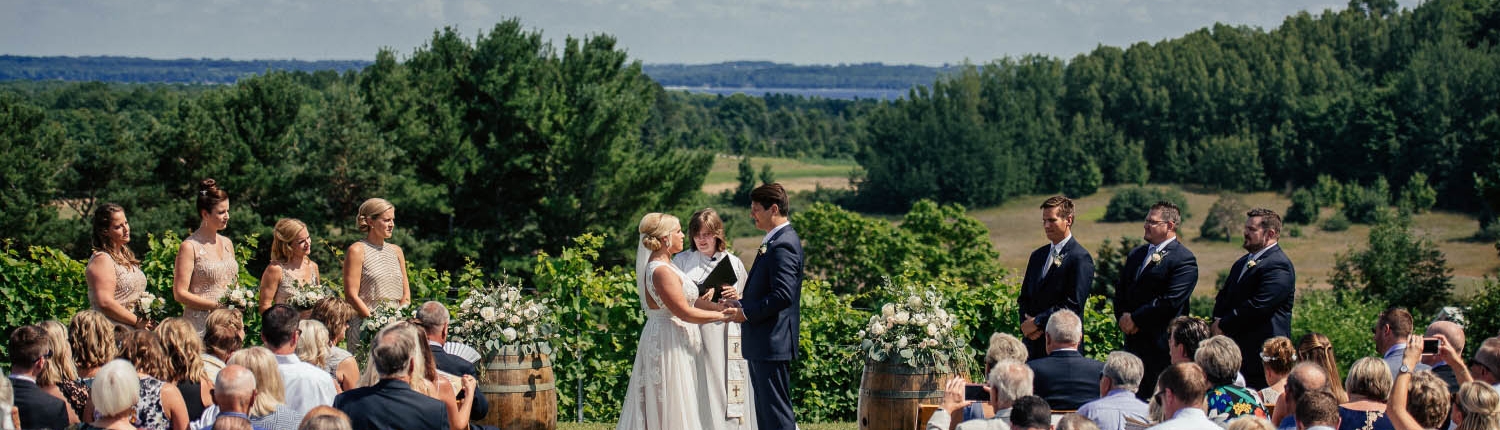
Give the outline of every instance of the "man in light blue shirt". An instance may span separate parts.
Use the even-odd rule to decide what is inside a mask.
[[[1148,405],[1137,398],[1135,394],[1143,376],[1144,369],[1143,362],[1133,354],[1122,351],[1115,351],[1108,356],[1100,378],[1100,398],[1085,404],[1077,410],[1078,414],[1096,423],[1101,430],[1125,430],[1127,418],[1143,423],[1149,421]]]
[[[1163,415],[1170,418],[1150,428],[1150,430],[1198,430],[1219,428],[1218,425],[1208,419],[1206,413],[1206,393],[1211,387],[1202,369],[1194,363],[1180,363],[1171,366],[1161,374],[1157,388],[1164,393],[1162,397],[1162,407]]]

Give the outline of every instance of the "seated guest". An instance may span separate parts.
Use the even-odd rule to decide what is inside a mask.
[[[243,314],[237,308],[224,308],[211,311],[206,319],[203,340],[205,352],[202,356],[206,377],[210,380],[217,380],[217,373],[225,367],[227,361],[231,355],[242,347],[245,337]]]
[[[1356,361],[1350,368],[1345,387],[1350,401],[1338,406],[1338,414],[1343,423],[1342,428],[1355,429],[1390,430],[1394,428],[1386,414],[1387,405],[1386,400],[1390,392],[1392,378],[1384,361],[1374,357],[1365,357]]]
[[[1051,430],[1051,408],[1044,398],[1036,396],[1024,396],[1015,401],[1010,418],[1011,430]]]
[[[1299,362],[1309,362],[1317,365],[1323,370],[1323,374],[1330,382],[1327,386],[1336,399],[1343,403],[1348,401],[1347,395],[1339,381],[1343,380],[1331,342],[1325,335],[1314,332],[1305,335],[1299,339],[1297,351]]]
[[[128,361],[116,359],[99,368],[90,388],[93,414],[92,420],[82,428],[87,429],[136,429],[132,422],[135,416],[137,404],[139,400],[140,384],[136,370]]]
[[[52,354],[46,332],[40,326],[28,325],[16,328],[9,336],[8,351],[11,361],[9,380],[13,388],[14,405],[19,412],[19,427],[27,429],[37,428],[62,429],[70,424],[67,403],[61,398],[48,394],[39,387],[36,381],[46,367],[47,360]]]
[[[1280,398],[1274,409],[1273,422],[1278,423],[1278,429],[1296,429],[1295,414],[1295,405],[1300,396],[1308,392],[1319,391],[1329,391],[1334,384],[1329,380],[1328,375],[1319,364],[1303,362],[1294,367],[1288,376],[1286,391]]]
[[[443,304],[433,301],[428,301],[420,306],[416,314],[419,325],[422,329],[434,361],[436,369],[449,375],[479,377],[474,365],[463,358],[447,353],[444,349],[449,327],[449,312]],[[476,422],[482,419],[488,413],[489,405],[485,396],[470,392],[458,392],[456,398],[461,399],[467,396],[474,396],[470,414],[470,422]]]
[[[1473,380],[1490,384],[1500,391],[1500,338],[1488,338],[1482,342],[1481,346],[1476,352],[1469,365],[1469,370]]]
[[[1414,332],[1414,323],[1412,315],[1406,309],[1398,307],[1391,307],[1382,312],[1377,318],[1375,325],[1372,330],[1374,341],[1378,353],[1382,354],[1391,375],[1396,374],[1403,358],[1403,354],[1408,345],[1408,340]],[[1412,371],[1430,370],[1429,366],[1419,363]]]
[[[1338,403],[1329,392],[1309,392],[1301,396],[1297,403],[1298,412],[1296,419],[1299,429],[1306,430],[1334,430],[1340,428],[1340,417],[1338,411]]]
[[[1049,319],[1045,331],[1047,356],[1033,360],[1028,363],[1035,373],[1033,385],[1037,395],[1047,400],[1048,404],[1060,410],[1073,410],[1099,397],[1099,375],[1105,367],[1103,363],[1081,355],[1077,349],[1082,339],[1081,320],[1070,310],[1058,310]]]
[[[248,413],[251,424],[257,427],[275,430],[294,429],[299,425],[305,412],[286,405],[286,393],[276,355],[265,347],[253,347],[238,351],[230,357],[228,364],[243,366],[253,374],[256,385],[256,394]]]
[[[330,405],[337,392],[333,378],[330,374],[314,365],[303,362],[296,354],[297,344],[300,336],[298,326],[301,320],[300,312],[286,304],[275,304],[262,313],[263,323],[261,337],[266,347],[274,354],[285,392],[286,406],[291,408],[299,423],[306,412],[317,406]]]
[[[260,430],[255,428],[249,420],[242,417],[232,416],[218,416],[215,420],[212,426],[212,430]]]
[[[412,355],[412,351],[421,351],[416,338],[404,335],[398,330],[388,328],[380,331],[375,338],[375,344],[371,351],[374,368],[380,379],[376,384],[344,392],[335,398],[334,407],[349,415],[354,428],[396,428],[416,430],[446,430],[449,423],[447,408],[443,402],[412,390],[409,380],[418,363]]]
[[[1168,326],[1169,334],[1168,338],[1169,354],[1172,364],[1187,363],[1194,362],[1194,358],[1200,343],[1210,336],[1210,326],[1202,320],[1191,316],[1178,316]]]
[[[202,417],[193,423],[191,429],[198,430],[209,428],[214,428],[220,417],[234,417],[245,419],[248,424],[250,418],[249,414],[257,396],[255,375],[246,367],[239,365],[227,365],[218,374],[214,384],[213,395],[213,405],[207,407]]]
[[[151,331],[135,330],[122,335],[120,342],[120,357],[129,361],[133,364],[140,380],[140,399],[137,406],[136,424],[144,428],[180,430],[188,428],[189,424],[187,408],[181,392],[173,385],[164,382],[160,379],[167,376],[169,364],[166,350],[159,337]]]
[[[1457,430],[1489,430],[1500,429],[1500,394],[1487,384],[1475,382],[1469,382],[1462,385],[1459,392],[1454,398],[1454,413],[1450,416]]]
[[[1003,359],[992,368],[988,375],[989,403],[996,412],[992,418],[967,420],[958,424],[957,430],[1008,430],[1012,408],[1016,399],[1032,395],[1032,383],[1034,375],[1031,368],[1018,361]],[[952,413],[971,403],[964,400],[965,382],[962,377],[955,377],[947,383],[945,393],[941,407],[933,413],[926,425],[926,430],[949,430]]]
[[[357,360],[349,360],[354,357],[349,351],[338,346],[349,330],[349,322],[357,313],[347,301],[337,297],[329,297],[318,302],[313,308],[310,318],[322,323],[328,332],[328,352],[324,364],[324,370],[328,371],[334,377],[340,392],[357,388],[360,375],[360,371]]]
[[[997,333],[992,334],[989,341],[989,346],[985,358],[985,372],[986,376],[992,370],[994,365],[1004,360],[1011,360],[1023,363],[1027,362],[1027,350],[1023,342],[1014,336],[1007,333]],[[988,418],[993,415],[993,410],[986,411],[987,403],[976,402],[963,409],[962,421]]]
[[[1424,337],[1428,338],[1441,335],[1455,351],[1464,352],[1465,342],[1463,327],[1451,321],[1435,321],[1426,328]],[[1440,354],[1423,355],[1422,363],[1430,367],[1433,372],[1448,384],[1450,392],[1456,393],[1459,387],[1453,368],[1441,358]]]
[[[1063,416],[1058,422],[1055,428],[1057,430],[1100,430],[1100,428],[1095,422],[1076,413],[1072,413]]]
[[[1271,424],[1268,420],[1262,418],[1252,417],[1243,417],[1230,423],[1228,430],[1275,430],[1276,427]]]
[[[182,394],[190,422],[200,419],[207,405],[212,404],[212,380],[208,378],[203,362],[204,351],[200,336],[186,319],[179,318],[168,318],[154,329],[162,341],[167,353],[167,369],[162,382],[175,385]]]
[[[1434,429],[1442,427],[1450,408],[1450,396],[1443,381],[1430,371],[1410,371],[1420,360],[1420,349],[1411,348],[1405,351],[1401,365],[1395,377],[1388,403],[1387,415],[1395,428],[1401,430]],[[1457,364],[1457,353],[1449,348],[1443,352]],[[1458,377],[1462,382],[1470,379],[1468,373],[1460,371]],[[1413,341],[1421,341],[1414,336]],[[1463,366],[1454,366],[1456,370]]]
[[[1268,387],[1259,391],[1263,405],[1274,405],[1281,394],[1284,392],[1286,377],[1297,360],[1294,347],[1288,337],[1276,336],[1264,342],[1260,353],[1263,369]]]
[[[1159,378],[1157,387],[1162,393],[1162,407],[1164,416],[1171,418],[1149,428],[1153,430],[1199,430],[1217,428],[1217,424],[1209,420],[1204,409],[1205,395],[1210,387],[1208,380],[1198,365],[1191,363],[1179,363],[1169,367]]]
[[[1135,396],[1144,371],[1143,362],[1132,354],[1122,351],[1115,351],[1108,356],[1101,376],[1099,380],[1101,397],[1080,407],[1076,414],[1097,424],[1098,428],[1105,430],[1125,430],[1127,418],[1142,422],[1147,422],[1149,413],[1147,404]]]
[[[79,379],[72,355],[66,327],[56,320],[51,320],[38,324],[48,335],[48,347],[52,354],[46,361],[44,370],[38,377],[36,382],[45,392],[68,402],[70,415],[68,419],[72,422],[80,422],[81,414],[77,411],[83,409],[89,401],[88,388]]]
[[[304,419],[297,430],[352,430],[352,425],[348,416],[344,413],[329,406],[319,406],[308,412]]]
[[[1207,416],[1221,427],[1227,427],[1229,422],[1244,416],[1267,418],[1268,416],[1258,397],[1256,390],[1235,385],[1236,378],[1239,374],[1239,368],[1243,363],[1238,345],[1230,337],[1220,335],[1209,338],[1201,343],[1195,355],[1195,362],[1201,369],[1213,388],[1208,391],[1206,400]]]

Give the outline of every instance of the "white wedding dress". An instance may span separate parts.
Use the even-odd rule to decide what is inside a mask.
[[[653,289],[651,273],[664,265],[682,280],[683,296],[691,300],[698,297],[698,288],[686,279],[680,270],[666,262],[652,261],[642,270],[638,270],[637,287],[646,316],[617,430],[678,429],[704,430],[708,418],[700,403],[706,396],[706,385],[702,382],[704,347],[698,325],[685,322],[673,315]],[[648,303],[655,304],[658,309],[651,309]]]
[[[709,392],[700,405],[710,417],[708,428],[714,430],[751,430],[757,428],[752,389],[749,379],[748,363],[742,358],[729,359],[728,342],[731,336],[738,336],[740,324],[718,322],[699,325],[706,353],[701,359],[705,364],[705,376],[702,381]],[[731,264],[738,280],[734,285],[735,291],[742,291],[747,280],[747,272],[741,260],[728,252],[721,251],[710,257],[698,251],[689,250],[677,254],[672,260],[694,286],[702,282],[718,264]],[[737,396],[728,396],[731,385],[741,393]]]

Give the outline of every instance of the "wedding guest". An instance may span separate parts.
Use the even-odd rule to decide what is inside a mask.
[[[117,357],[118,351],[115,333],[115,325],[102,313],[91,310],[83,310],[74,315],[69,325],[69,340],[79,378],[78,383],[86,387],[91,385],[99,368]],[[85,396],[73,405],[75,414],[81,419],[90,418],[84,412],[89,399]]]
[[[1342,402],[1348,402],[1348,397],[1342,385],[1337,381],[1342,381],[1331,341],[1323,334],[1313,332],[1305,335],[1299,339],[1297,355],[1300,362],[1308,362],[1318,365],[1323,371],[1328,380],[1332,382],[1327,385],[1336,399]]]
[[[79,422],[83,416],[80,411],[86,406],[88,400],[87,387],[79,381],[66,329],[60,322],[50,320],[37,325],[45,331],[48,339],[48,346],[52,353],[46,361],[45,368],[35,381],[44,392],[66,401],[71,406],[68,410],[70,422]]]
[[[1451,418],[1457,430],[1492,430],[1500,428],[1500,394],[1487,384],[1476,382],[1469,382],[1462,385],[1458,393],[1454,398],[1454,406]]]
[[[1220,335],[1209,338],[1201,343],[1195,355],[1195,363],[1199,365],[1212,387],[1206,394],[1206,413],[1209,418],[1221,427],[1227,427],[1229,422],[1244,416],[1251,416],[1263,418],[1269,417],[1255,390],[1234,385],[1242,361],[1239,348],[1231,338]]]
[[[189,422],[187,410],[182,394],[175,385],[165,383],[160,379],[168,373],[168,361],[164,347],[156,334],[142,329],[126,333],[121,340],[121,357],[131,362],[135,369],[140,383],[140,394],[136,409],[136,423],[143,428],[155,430],[187,430]]]
[[[1355,429],[1390,430],[1394,428],[1386,414],[1387,407],[1386,400],[1390,393],[1393,378],[1383,360],[1373,357],[1365,357],[1356,361],[1350,368],[1348,378],[1345,382],[1345,388],[1350,401],[1337,406],[1337,414],[1344,423],[1344,428]],[[1302,410],[1299,403],[1298,410]]]
[[[211,380],[217,380],[217,373],[226,366],[226,362],[232,354],[240,349],[244,342],[245,334],[242,312],[234,308],[223,308],[211,312],[207,319],[203,342],[206,351],[201,356],[203,360],[206,376]]]
[[[1316,391],[1330,391],[1330,389],[1339,385],[1334,380],[1330,379],[1328,374],[1320,365],[1309,362],[1302,362],[1295,366],[1289,374],[1285,393],[1278,399],[1278,403],[1274,407],[1271,421],[1278,424],[1278,429],[1295,429],[1296,424],[1295,419],[1297,402],[1303,394]]]
[[[136,315],[140,296],[145,290],[147,280],[140,266],[140,262],[128,246],[131,231],[124,209],[117,204],[107,203],[95,210],[92,218],[91,241],[93,251],[85,270],[85,278],[89,291],[88,296],[91,309],[102,313],[114,323],[126,328],[146,328],[148,322]]]
[[[304,319],[298,323],[299,339],[296,345],[296,355],[303,362],[318,368],[336,379],[336,370],[328,366],[328,359],[331,347],[328,341],[328,331],[322,323],[313,319]],[[336,392],[344,391],[335,380],[335,388]]]
[[[228,364],[244,366],[253,374],[256,385],[256,393],[248,414],[253,426],[274,430],[294,430],[300,424],[304,413],[286,405],[286,394],[281,373],[278,369],[276,354],[264,347],[253,347],[238,351],[229,359]]]
[[[82,429],[136,430],[136,426],[131,423],[136,416],[137,408],[140,402],[141,382],[138,378],[136,369],[127,361],[116,359],[100,367],[90,390],[94,415]]]
[[[1264,403],[1268,405],[1274,405],[1281,394],[1284,393],[1286,377],[1296,362],[1297,358],[1294,347],[1289,339],[1280,335],[1267,340],[1262,346],[1260,357],[1268,385],[1265,389],[1260,390],[1260,395]]]
[[[1230,423],[1228,430],[1275,430],[1275,427],[1267,419],[1254,417],[1243,417]]]
[[[724,234],[724,225],[717,212],[712,208],[705,208],[692,214],[688,222],[688,232],[692,249],[679,253],[672,257],[672,263],[684,272],[687,280],[698,285],[701,293],[719,285],[703,285],[707,278],[719,264],[729,264],[735,276],[735,283],[724,286],[723,295],[724,299],[737,299],[747,280],[747,272],[742,261],[735,255],[726,251],[729,243]],[[729,322],[718,322],[698,325],[706,353],[705,360],[708,365],[707,397],[701,400],[707,402],[710,416],[723,418],[725,428],[755,427],[754,401],[742,401],[737,404],[743,418],[725,418],[729,402],[726,392],[726,381],[730,373],[727,366],[734,366],[738,371],[732,373],[748,376],[748,363],[742,359],[727,360],[726,332],[739,332],[739,323]],[[752,384],[746,383],[742,400],[754,399]],[[707,309],[716,309],[711,306],[698,306]]]
[[[988,375],[995,365],[1005,360],[1010,360],[1022,363],[1026,362],[1028,357],[1026,347],[1021,340],[1010,334],[997,332],[991,335],[985,359],[985,374]],[[964,408],[960,422],[976,419],[985,419],[994,416],[994,410],[988,402],[976,402]]]
[[[261,314],[263,323],[261,334],[261,338],[266,348],[275,354],[275,361],[281,376],[285,403],[298,418],[298,423],[306,412],[319,405],[331,405],[337,392],[333,378],[321,368],[301,361],[295,354],[300,338],[298,327],[301,320],[299,311],[289,305],[277,304]]]
[[[205,411],[202,417],[191,425],[191,430],[215,429],[219,418],[230,417],[244,419],[247,423],[250,418],[249,414],[257,396],[256,381],[253,372],[241,365],[228,365],[221,370],[215,380],[214,387],[214,405],[209,406]]]
[[[1210,337],[1210,328],[1203,320],[1190,316],[1181,316],[1174,319],[1168,327],[1168,345],[1171,364],[1176,364],[1193,362],[1200,344],[1204,340]]]
[[[397,303],[401,306],[410,305],[411,297],[404,253],[399,246],[387,242],[392,236],[395,226],[395,207],[389,202],[380,198],[370,198],[359,206],[357,221],[359,230],[365,233],[366,237],[348,247],[343,266],[343,276],[346,289],[346,298],[357,314],[346,335],[350,349],[358,349],[359,328],[363,320],[371,315],[373,307],[385,302]]]
[[[1135,396],[1144,373],[1144,363],[1128,351],[1114,351],[1108,356],[1099,380],[1100,388],[1100,398],[1085,404],[1077,410],[1077,415],[1097,423],[1098,427],[1105,430],[1125,430],[1128,419],[1146,423],[1149,416],[1148,405]]]
[[[1100,427],[1094,422],[1076,413],[1071,413],[1063,416],[1057,423],[1054,430],[1100,430]],[[1139,399],[1134,400],[1139,401]]]
[[[166,373],[161,379],[166,383],[175,385],[183,397],[190,422],[200,418],[206,406],[212,404],[212,383],[204,366],[204,350],[202,342],[190,323],[180,318],[167,318],[156,329],[156,333],[161,339],[166,351],[167,361]]]
[[[1432,338],[1441,334],[1455,351],[1465,351],[1466,341],[1463,327],[1451,321],[1435,321],[1426,328],[1423,338]],[[1437,354],[1423,355],[1422,364],[1429,366],[1431,370],[1448,384],[1450,392],[1456,393],[1459,388],[1454,369]]]
[[[426,344],[431,353],[426,355],[431,357],[436,370],[447,375],[478,378],[479,374],[473,364],[459,357],[446,353],[443,348],[447,338],[449,326],[449,314],[447,308],[437,301],[428,301],[421,305],[416,313],[418,324],[424,333]],[[458,395],[472,398],[473,404],[470,411],[470,421],[482,420],[489,410],[489,404],[484,396],[471,390]]]
[[[264,271],[260,280],[259,305],[258,312],[264,312],[274,304],[290,304],[291,297],[299,293],[303,287],[315,288],[319,283],[319,274],[318,265],[309,258],[311,244],[309,232],[305,224],[298,219],[284,218],[277,222],[273,230],[273,240],[271,250],[271,261]]]
[[[349,351],[338,346],[349,331],[349,321],[356,316],[354,308],[345,301],[335,297],[330,297],[322,300],[314,306],[309,318],[320,322],[326,327],[329,338],[329,349],[325,362],[325,369],[333,375],[339,387],[340,392],[357,388],[360,376],[360,371],[357,360],[350,360],[354,357]]]
[[[217,233],[227,227],[229,220],[229,205],[228,196],[213,179],[206,179],[200,182],[196,199],[200,222],[196,230],[181,243],[175,262],[173,282],[173,296],[184,308],[183,318],[187,319],[199,333],[203,332],[208,314],[214,310],[220,308],[219,300],[238,280],[239,265],[235,258],[233,244],[230,239]]]
[[[1204,409],[1205,395],[1211,385],[1199,366],[1192,363],[1180,363],[1168,367],[1162,374],[1158,382],[1158,386],[1162,393],[1162,405],[1163,415],[1170,418],[1150,428],[1154,430],[1197,430],[1217,428],[1216,424],[1208,419]]]
[[[352,430],[352,424],[347,414],[330,406],[319,406],[310,411],[304,418],[302,422],[299,426],[298,430]]]
[[[1037,395],[1059,410],[1073,410],[1100,396],[1099,379],[1105,364],[1083,355],[1078,350],[1083,335],[1081,319],[1070,310],[1062,309],[1053,313],[1047,323],[1045,337],[1047,356],[1033,360],[1027,363],[1035,372],[1034,388]]]
[[[13,390],[14,406],[19,412],[19,428],[30,429],[36,428],[61,429],[71,424],[66,401],[43,391],[36,382],[41,373],[45,371],[47,358],[52,354],[45,330],[35,325],[17,327],[9,336],[7,350],[10,357],[10,374],[8,378]]]
[[[1093,279],[1094,263],[1088,252],[1072,235],[1071,231],[1074,221],[1074,205],[1072,200],[1063,196],[1052,196],[1040,205],[1042,225],[1049,243],[1031,253],[1017,302],[1021,328],[1028,351],[1028,356],[1034,359],[1047,355],[1043,332],[1051,315],[1059,310],[1070,310],[1076,315],[1082,312]]]
[[[1211,327],[1214,334],[1222,334],[1234,340],[1242,353],[1244,361],[1240,367],[1248,387],[1257,390],[1268,386],[1258,359],[1251,359],[1253,352],[1258,351],[1265,340],[1275,336],[1290,336],[1291,315],[1294,304],[1295,268],[1278,244],[1279,234],[1282,228],[1281,217],[1274,211],[1262,208],[1249,211],[1243,230],[1245,255],[1234,263],[1228,276],[1216,297]]]
[[[1384,360],[1388,366],[1390,374],[1394,375],[1400,366],[1404,351],[1408,347],[1407,340],[1414,333],[1414,321],[1412,315],[1405,308],[1397,307],[1392,307],[1383,311],[1377,318],[1375,325],[1372,329],[1373,339],[1377,349],[1376,353],[1382,353]],[[1430,370],[1430,366],[1420,363],[1411,370],[1415,371]]]
[[[477,387],[477,379],[467,375],[459,377],[457,383],[451,379],[455,376],[446,374],[436,369],[436,363],[430,349],[425,347],[425,335],[418,325],[407,322],[394,324],[394,332],[411,336],[417,341],[417,349],[410,352],[411,357],[416,357],[418,366],[412,374],[412,385],[420,392],[444,403],[446,409],[450,430],[464,430],[468,428],[473,406],[473,396],[468,396],[461,401],[456,394],[461,390],[473,393]]]
[[[1297,407],[1298,412],[1296,419],[1298,427],[1305,430],[1334,430],[1340,428],[1340,415],[1338,411],[1338,404],[1331,394],[1326,392],[1310,392],[1305,394],[1298,400]]]
[[[1010,422],[1011,428],[1015,430],[1051,430],[1051,407],[1045,399],[1037,396],[1026,396],[1016,400],[1011,413]]]
[[[375,336],[370,354],[373,372],[377,374],[378,382],[340,394],[335,398],[334,407],[349,415],[354,428],[366,429],[379,428],[396,428],[416,430],[436,430],[449,429],[448,409],[443,402],[414,391],[410,382],[415,369],[422,367],[412,353],[421,349],[419,339],[400,332],[394,327],[386,327]]]
[[[1033,389],[1032,383],[1034,374],[1031,368],[1021,362],[1005,359],[997,363],[988,374],[989,403],[995,412],[993,417],[980,419],[966,420],[957,424],[957,430],[1008,430],[1013,407],[1017,399],[1032,395]],[[944,397],[939,409],[934,412],[926,424],[926,430],[950,430],[953,413],[971,403],[964,400],[967,382],[961,377],[955,377],[947,382]]]

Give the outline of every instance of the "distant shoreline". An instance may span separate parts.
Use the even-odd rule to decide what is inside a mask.
[[[806,97],[818,97],[830,99],[842,99],[846,100],[861,99],[893,100],[903,98],[907,95],[909,90],[899,89],[869,88],[803,88],[755,87],[725,87],[668,85],[662,87],[669,91],[683,91],[702,94],[730,95],[739,93],[755,97],[760,97],[770,94],[785,94]]]

